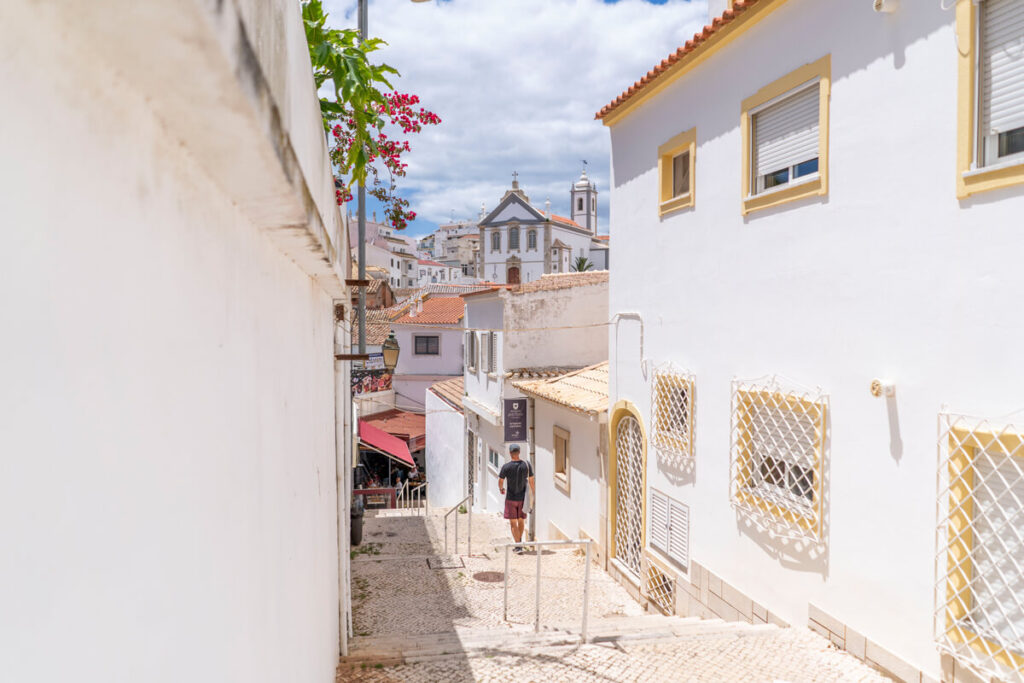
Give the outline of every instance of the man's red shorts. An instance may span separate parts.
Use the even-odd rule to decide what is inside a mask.
[[[524,510],[524,501],[518,501],[506,500],[505,504],[504,515],[504,519],[526,519],[526,514]]]

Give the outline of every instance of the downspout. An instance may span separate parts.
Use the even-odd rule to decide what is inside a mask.
[[[528,443],[529,463],[536,477],[535,438],[535,399],[528,396]],[[529,541],[536,541],[536,526],[537,504],[536,496],[534,494],[532,502],[533,510],[529,517]]]
[[[357,247],[358,257],[358,279],[362,282],[366,280],[366,251],[365,247],[366,237],[366,197],[365,182],[360,182],[358,189],[358,243]],[[361,356],[366,354],[366,289],[361,283],[358,289],[358,297],[357,314],[359,330],[358,337],[358,352]],[[359,0],[358,17],[359,41],[361,45],[368,35],[368,0]]]

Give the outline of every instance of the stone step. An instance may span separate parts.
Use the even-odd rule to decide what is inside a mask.
[[[472,628],[440,633],[357,637],[350,642],[350,655],[341,659],[342,664],[388,664],[409,663],[447,657],[473,656],[497,649],[507,652],[528,652],[540,647],[555,647],[578,644],[580,637],[577,630],[547,628],[535,633],[530,626],[518,624],[502,628]],[[594,620],[588,627],[588,640],[599,643],[696,638],[726,634],[743,635],[754,635],[779,628],[773,625],[752,625],[740,622],[724,622],[718,619],[702,620],[698,618],[668,617],[657,615]]]

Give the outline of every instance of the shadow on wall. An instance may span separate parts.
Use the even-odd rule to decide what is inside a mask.
[[[698,127],[698,145],[739,129],[741,102],[772,81],[826,54],[832,54],[831,76],[833,84],[876,61],[890,58],[897,72],[906,65],[906,48],[954,21],[953,11],[943,11],[937,2],[906,1],[904,11],[889,15],[874,12],[870,2],[851,3],[847,0],[828,0],[817,2],[786,2],[713,57],[711,61],[682,77],[687,88],[670,88],[656,96],[658,106],[640,108],[620,126],[629,138],[629,144],[613,145],[613,187],[619,187],[654,169],[657,163],[656,149],[671,136],[693,125]],[[793,35],[793,28],[780,31],[779,27],[787,24],[808,27],[801,35],[799,48],[779,43],[778,35]],[[757,69],[742,68],[755,54],[762,67]],[[652,66],[667,55],[651,55]],[[873,100],[860,106],[877,108],[880,104]],[[722,61],[735,64],[736,68],[723,69]],[[699,117],[693,106],[694,100],[700,102]],[[950,53],[956,50],[950,33]],[[707,93],[717,93],[713,98],[701,97]],[[612,129],[613,143],[617,133]]]

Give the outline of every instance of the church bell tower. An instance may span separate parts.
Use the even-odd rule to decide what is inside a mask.
[[[597,192],[595,184],[589,179],[585,167],[579,179],[571,188],[571,219],[595,235],[597,231]]]

